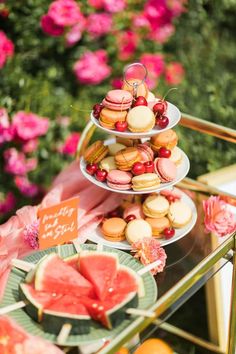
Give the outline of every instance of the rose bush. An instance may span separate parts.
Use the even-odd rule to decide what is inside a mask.
[[[129,62],[140,60],[147,66],[149,71],[148,84],[155,94],[163,95],[169,87],[178,85],[179,89],[168,98],[179,106],[182,111],[220,123],[235,126],[233,110],[236,99],[236,94],[233,88],[236,78],[231,74],[236,54],[236,48],[234,40],[234,16],[236,5],[232,2],[224,0],[216,7],[208,0],[203,3],[199,0],[141,0],[140,2],[123,0],[27,0],[23,2],[9,0],[0,2],[0,207],[0,217],[8,218],[10,210],[38,200],[51,183],[52,179],[74,156],[80,132],[88,119],[90,110],[94,103],[99,102],[110,87],[120,88],[123,68]],[[235,160],[236,156],[235,149],[231,149],[221,142],[215,143],[211,138],[180,130],[180,144],[194,162],[191,166],[191,174],[195,176]],[[220,30],[223,23],[224,31]]]

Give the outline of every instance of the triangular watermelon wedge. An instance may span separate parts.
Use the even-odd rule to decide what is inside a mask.
[[[66,294],[78,296],[86,295],[89,296],[94,296],[93,285],[86,279],[77,271],[65,262],[55,253],[51,253],[38,264],[35,275],[35,290],[42,291],[59,294]]]
[[[93,251],[81,251],[79,258],[79,272],[87,279],[93,284],[95,293],[100,300],[104,300],[109,293],[111,288],[113,288],[113,284],[115,279],[117,275],[118,267],[119,264],[117,255],[113,253]]]

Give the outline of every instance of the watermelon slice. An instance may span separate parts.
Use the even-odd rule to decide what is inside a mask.
[[[35,275],[35,290],[43,291],[52,293],[61,294],[65,294],[81,296],[84,295],[93,296],[93,287],[91,283],[86,279],[78,272],[65,262],[56,254],[52,253],[45,258],[38,264]]]
[[[64,258],[64,261],[73,268],[78,271],[78,265],[79,255],[77,254],[70,256],[66,258]]]
[[[123,265],[120,265],[119,268],[118,272],[113,284],[113,288],[109,290],[111,294],[115,292],[127,294],[127,293],[136,291],[137,292],[138,292],[139,297],[144,297],[145,295],[145,291],[142,277],[140,276],[132,269]]]
[[[113,288],[118,269],[118,256],[113,253],[93,251],[81,251],[79,258],[79,272],[87,279],[93,284],[95,292],[97,296],[100,300],[104,300],[107,296],[109,294],[110,288]]]
[[[52,310],[56,312],[58,312],[66,314],[78,314],[82,315],[89,316],[89,314],[85,306],[81,303],[79,298],[75,296],[71,295],[63,295],[62,297],[46,305],[45,309]]]
[[[28,336],[22,329],[9,318],[6,316],[0,316],[0,353],[2,354],[6,354],[15,353],[15,345],[21,343],[23,343]]]

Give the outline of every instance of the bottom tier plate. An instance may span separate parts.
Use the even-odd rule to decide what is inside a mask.
[[[175,229],[175,234],[172,238],[167,240],[163,238],[164,239],[158,239],[163,247],[164,246],[165,246],[172,243],[177,241],[183,237],[191,231],[195,224],[197,219],[197,212],[196,207],[194,203],[190,197],[185,193],[179,190],[182,196],[181,199],[184,202],[191,208],[192,213],[192,217],[189,223],[184,227],[179,229]],[[112,242],[105,239],[100,231],[100,230],[99,226],[95,231],[90,234],[89,235],[88,240],[92,241],[93,242],[102,244],[106,246],[123,250],[130,250],[131,248],[130,244],[126,241],[118,242]]]

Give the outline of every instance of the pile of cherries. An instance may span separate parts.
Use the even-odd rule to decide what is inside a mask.
[[[169,118],[165,115],[167,108],[167,102],[164,100],[160,100],[160,101],[156,103],[153,107],[153,111],[155,115],[156,119],[156,125],[161,129],[163,129],[167,127],[169,123]],[[134,101],[132,105],[132,108],[139,106],[148,106],[148,102],[144,96],[138,96]],[[126,121],[117,121],[115,125],[115,129],[120,132],[124,132],[128,129],[128,125]],[[100,115],[101,112],[104,107],[101,103],[98,103],[93,106],[93,116],[97,119],[99,119]]]

